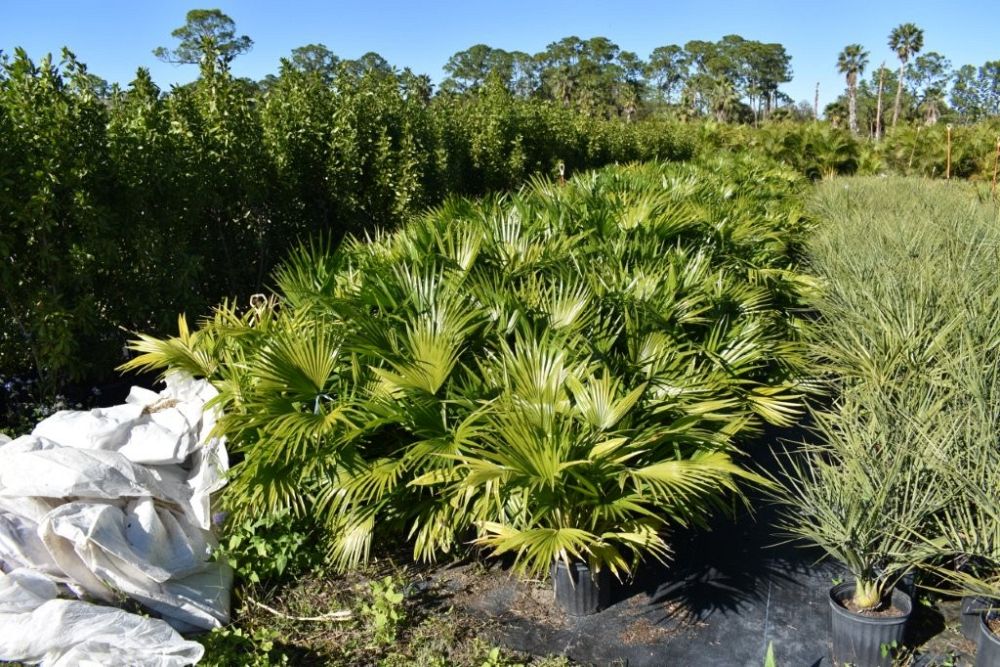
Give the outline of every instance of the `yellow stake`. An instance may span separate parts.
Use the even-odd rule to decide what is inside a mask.
[[[946,173],[946,179],[950,180],[951,161],[952,149],[952,125],[948,123],[947,128],[947,150]]]

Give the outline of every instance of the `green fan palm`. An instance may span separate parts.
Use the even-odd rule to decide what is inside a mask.
[[[275,275],[278,295],[243,312],[226,305],[199,329],[164,341],[140,337],[130,368],[179,368],[214,381],[224,413],[217,430],[243,458],[233,467],[225,501],[238,516],[292,509],[327,526],[332,559],[345,568],[368,558],[381,535],[406,536],[418,558],[431,559],[470,540],[497,553],[516,552],[521,568],[540,573],[555,559],[585,559],[623,575],[645,555],[667,558],[669,526],[703,522],[742,481],[761,482],[734,462],[735,447],[763,422],[788,423],[800,408],[799,388],[806,365],[796,313],[809,284],[799,273],[797,251],[808,225],[797,213],[800,183],[781,168],[743,157],[697,165],[632,165],[580,176],[563,187],[536,180],[517,193],[480,202],[451,200],[395,232],[363,241],[349,239],[334,251],[322,242],[302,245]]]
[[[629,573],[644,554],[663,560],[670,552],[663,532],[672,524],[702,520],[719,497],[736,490],[735,479],[753,477],[734,464],[726,450],[686,436],[686,432],[698,418],[663,427],[642,408],[643,385],[628,390],[617,377],[590,374],[585,363],[564,371],[537,365],[538,358],[553,359],[543,350],[518,348],[518,352],[506,351],[502,362],[513,379],[531,375],[529,382],[514,380],[508,391],[485,410],[486,437],[476,441],[458,458],[458,480],[444,486],[446,495],[458,499],[469,496],[478,498],[471,508],[479,533],[476,542],[498,554],[514,552],[521,570],[542,575],[554,561],[586,560],[596,569],[607,567],[617,575]],[[544,369],[552,372],[543,376],[531,374]]]

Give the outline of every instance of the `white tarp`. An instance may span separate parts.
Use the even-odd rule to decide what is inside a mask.
[[[186,665],[201,659],[200,645],[184,641],[176,631],[215,628],[229,621],[230,570],[210,557],[216,543],[211,528],[211,494],[222,487],[228,464],[224,443],[208,436],[217,418],[214,410],[204,410],[205,403],[217,394],[210,384],[177,374],[167,377],[167,388],[161,394],[134,387],[124,405],[89,411],[62,411],[39,423],[30,435],[0,443],[0,659],[56,665],[85,664]],[[161,621],[86,602],[56,599],[60,589],[81,597],[112,604],[127,596],[163,617]]]
[[[74,600],[58,599],[59,589],[51,578],[28,569],[18,569],[8,574],[0,574],[0,658],[33,663],[39,662],[54,667],[78,667],[86,665],[125,665],[145,667],[180,667],[197,663],[205,651],[199,643],[185,640],[166,622],[129,613],[116,608]]]

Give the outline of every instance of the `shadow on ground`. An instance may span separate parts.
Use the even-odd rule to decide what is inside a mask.
[[[668,565],[645,564],[630,583],[616,585],[609,608],[590,617],[568,618],[555,610],[550,587],[542,582],[521,582],[501,567],[483,572],[481,566],[462,565],[439,572],[434,576],[452,592],[454,605],[495,620],[497,640],[512,649],[538,655],[559,654],[593,665],[762,667],[769,644],[773,646],[778,666],[830,667],[830,616],[827,593],[833,582],[846,576],[842,568],[829,562],[819,563],[820,552],[780,542],[777,509],[758,499],[753,499],[754,512],[743,509],[733,517],[719,517],[706,529],[679,531],[673,535],[674,557]],[[941,614],[929,608],[919,609],[911,637],[915,646],[940,633],[945,624]],[[926,655],[912,664],[948,664]],[[951,664],[965,664],[964,657]]]
[[[609,608],[588,618],[566,618],[554,609],[550,588],[540,582],[525,584],[501,570],[472,574],[459,567],[439,573],[441,582],[454,591],[456,605],[495,619],[499,641],[513,649],[540,655],[559,653],[583,663],[630,666],[707,665],[760,667],[771,641],[780,665],[814,666],[829,665],[827,590],[840,571],[828,565],[817,565],[818,553],[781,543],[775,532],[776,511],[762,500],[753,498],[754,514],[744,507],[732,516],[719,516],[706,528],[676,531],[670,539],[675,552],[669,564],[646,563],[630,583],[616,585]]]
[[[744,514],[735,519],[718,520],[706,531],[676,535],[674,560],[668,565],[643,566],[632,583],[615,587],[611,607],[590,617],[564,618],[553,608],[551,591],[543,583],[525,584],[501,571],[469,576],[484,582],[462,590],[465,577],[450,580],[457,592],[457,604],[497,619],[498,639],[512,649],[540,655],[561,653],[585,664],[643,666],[685,665],[762,666],[768,643],[773,642],[779,665],[829,665],[827,589],[840,572],[831,566],[814,564],[815,555],[786,546],[775,547],[768,517],[758,516],[756,521]]]

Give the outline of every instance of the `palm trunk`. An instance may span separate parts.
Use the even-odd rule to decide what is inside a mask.
[[[877,104],[875,128],[875,139],[877,140],[881,139],[882,129],[881,119],[882,115],[883,94],[884,82],[885,64],[884,61],[880,67],[880,72],[877,99]]]
[[[903,77],[905,65],[905,60],[901,65],[899,71],[897,90],[894,107],[892,126],[895,127],[897,123],[900,110],[902,89],[903,89]]]
[[[857,134],[857,124],[856,101],[856,87],[853,83],[849,89],[849,126],[852,133]]]
[[[856,580],[855,594],[853,601],[856,606],[862,610],[867,610],[876,608],[881,601],[881,593],[878,581],[864,579],[859,576]]]

